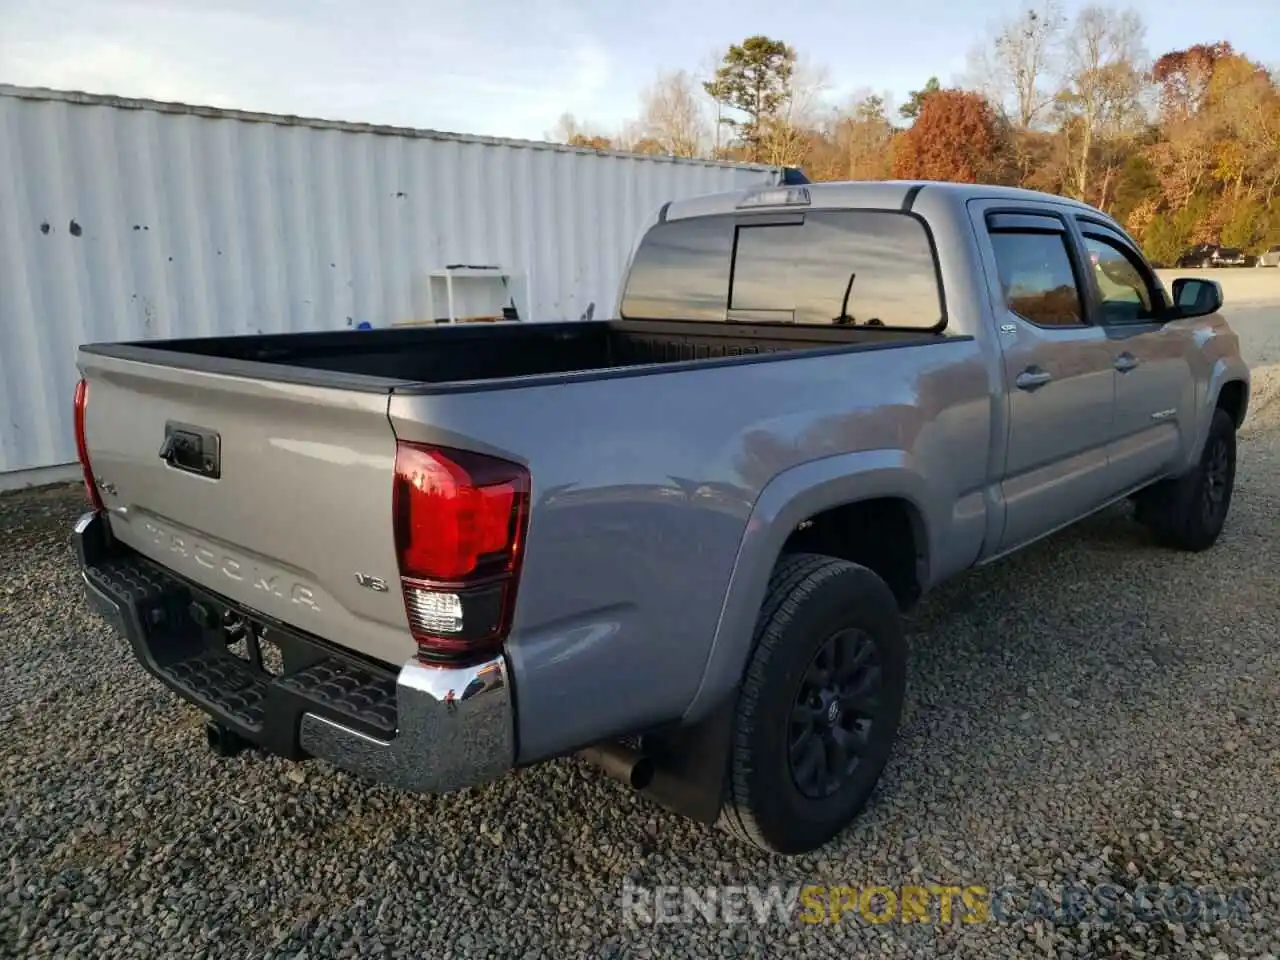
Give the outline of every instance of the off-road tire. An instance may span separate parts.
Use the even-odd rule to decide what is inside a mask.
[[[755,631],[753,651],[738,695],[720,825],[739,838],[772,853],[791,855],[819,848],[845,828],[866,804],[890,755],[900,719],[905,688],[906,646],[895,596],[884,581],[867,567],[818,554],[786,555],[775,567]],[[833,772],[825,788],[835,791],[822,799],[804,794],[793,766],[793,739],[819,726],[812,720],[796,725],[793,711],[827,714],[797,700],[803,691],[812,690],[811,677],[823,674],[815,657],[835,649],[828,642],[841,644],[837,656],[874,664],[859,666],[857,675],[869,684],[867,670],[879,670],[879,694],[859,701],[869,705],[867,713],[852,707],[839,723],[870,724],[864,743],[851,752],[859,761],[843,778]],[[841,743],[851,743],[848,731],[827,726],[822,737],[839,733]],[[820,762],[822,769],[841,766],[825,751]],[[833,666],[825,675],[835,677],[842,672]]]

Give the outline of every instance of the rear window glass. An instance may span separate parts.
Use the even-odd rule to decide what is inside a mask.
[[[844,324],[927,329],[941,326],[943,311],[933,251],[923,225],[912,217],[890,212],[830,211],[805,213],[801,223],[768,224],[730,215],[664,223],[651,230],[637,251],[623,300],[622,316],[629,319],[725,320],[823,325]]]
[[[724,321],[734,223],[730,217],[712,217],[669,222],[656,225],[646,233],[636,254],[627,282],[621,312],[624,318],[636,319]]]

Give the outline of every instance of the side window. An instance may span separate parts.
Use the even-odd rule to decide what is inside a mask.
[[[1008,308],[1034,324],[1049,327],[1077,327],[1085,325],[1083,304],[1068,252],[1066,234],[1015,230],[996,232],[990,235]]]
[[[1159,311],[1161,300],[1138,263],[1119,244],[1100,234],[1086,233],[1084,239],[1100,295],[1103,320],[1106,324],[1141,322],[1155,319]]]
[[[734,229],[732,217],[705,217],[657,224],[646,233],[637,250],[627,279],[620,312],[627,319],[723,321],[729,284],[729,271]]]

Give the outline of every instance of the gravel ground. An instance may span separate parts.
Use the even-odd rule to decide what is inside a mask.
[[[1225,535],[1215,550],[1194,557],[1157,549],[1116,509],[938,591],[911,617],[914,669],[902,740],[869,810],[836,844],[814,856],[781,861],[757,854],[720,833],[662,813],[576,759],[542,765],[481,789],[442,798],[413,798],[372,786],[317,763],[297,766],[251,754],[219,761],[204,749],[200,715],[148,678],[83,602],[66,541],[81,495],[64,489],[0,497],[0,713],[4,734],[0,747],[0,953],[70,957],[181,956],[742,956],[788,949],[829,956],[1200,956],[1214,958],[1280,954],[1280,702],[1280,479],[1280,403],[1255,412],[1242,437],[1237,495]],[[1030,886],[1106,882],[1130,892],[1147,883],[1181,884],[1222,894],[1247,887],[1247,916],[1184,924],[1141,920],[1125,909],[1111,925],[1052,923],[1026,916],[980,924],[870,924],[855,915],[831,926],[789,922],[632,924],[620,909],[623,885],[907,884],[1014,885],[1024,906]]]

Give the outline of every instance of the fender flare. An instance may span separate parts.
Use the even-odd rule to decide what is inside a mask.
[[[1198,460],[1200,451],[1206,440],[1212,418],[1212,411],[1216,409],[1223,388],[1230,382],[1243,382],[1245,393],[1245,408],[1244,413],[1246,417],[1251,393],[1251,374],[1247,365],[1239,357],[1222,357],[1215,362],[1210,376],[1205,399],[1204,414],[1197,428],[1196,441],[1193,447],[1194,455]]]
[[[791,467],[774,477],[762,490],[748,519],[735,560],[700,683],[682,718],[684,724],[694,723],[716,708],[739,683],[750,654],[756,619],[763,604],[771,573],[787,539],[802,521],[827,509],[870,499],[890,497],[908,500],[924,525],[926,576],[928,558],[937,555],[929,531],[937,529],[923,505],[930,502],[929,487],[912,455],[902,450],[882,449],[833,456]]]

